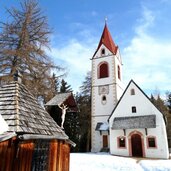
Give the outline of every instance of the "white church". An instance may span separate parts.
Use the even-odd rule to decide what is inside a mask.
[[[118,48],[115,44],[108,29],[107,25],[106,23],[97,49],[92,58],[92,100],[91,123],[91,142],[92,152],[108,151],[109,150],[112,155],[131,156],[155,158],[162,158],[166,159],[169,158],[168,144],[167,139],[166,128],[163,114],[153,105],[148,97],[133,80],[131,80],[125,90],[122,80],[122,59]]]

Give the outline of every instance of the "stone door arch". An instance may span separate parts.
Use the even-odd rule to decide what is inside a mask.
[[[130,156],[139,157],[145,157],[144,141],[144,138],[142,133],[138,131],[134,131],[130,133],[128,139],[129,137],[129,154]]]

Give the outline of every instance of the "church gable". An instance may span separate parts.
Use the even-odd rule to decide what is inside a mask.
[[[98,58],[105,57],[111,55],[115,55],[117,54],[113,54],[108,48],[109,47],[107,47],[103,44],[101,44],[101,45],[97,50],[94,55],[93,58]],[[117,53],[117,52],[116,51],[116,53]]]
[[[163,117],[162,113],[153,105],[148,97],[133,80],[131,80],[128,85],[118,103],[112,113],[109,119],[111,120],[111,118],[125,116],[125,117],[132,116],[130,117],[135,116],[152,115],[158,115],[159,117]],[[123,105],[124,107],[124,113],[123,110]]]
[[[133,80],[131,80],[109,118],[110,138],[110,150],[111,154],[129,156],[147,157],[160,158],[168,158],[168,145],[167,140],[166,129],[162,113],[153,105],[148,97]]]

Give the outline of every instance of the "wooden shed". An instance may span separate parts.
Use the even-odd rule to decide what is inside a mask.
[[[18,81],[14,81],[6,85],[0,86],[0,114],[5,121],[8,125],[8,131],[0,134],[0,171],[69,171],[70,150],[70,146],[75,144],[67,138],[69,137],[65,133],[45,110],[39,105],[37,101],[24,85]]]

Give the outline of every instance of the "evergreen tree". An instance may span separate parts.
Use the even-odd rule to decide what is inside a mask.
[[[67,112],[64,124],[65,131],[66,133],[73,142],[76,143],[76,147],[71,147],[71,152],[78,152],[79,150],[79,130],[80,126],[79,121],[78,112]]]
[[[165,117],[169,116],[168,115],[168,110],[167,106],[164,101],[165,100],[161,99],[160,95],[158,94],[155,99],[153,95],[151,95],[151,101],[157,108],[160,112],[164,114]]]
[[[60,84],[59,81],[59,77],[55,75],[57,74],[53,73],[52,78],[52,82],[54,94],[55,95],[59,92],[59,88]]]
[[[80,110],[79,116],[80,130],[80,142],[79,147],[80,145],[80,150],[81,152],[90,151],[91,133],[91,72],[88,72],[86,76],[82,86],[80,88],[81,92],[76,96],[78,106]]]
[[[167,100],[167,105],[169,109],[169,113],[171,114],[171,92],[167,92],[166,95],[167,97],[166,102]]]
[[[161,98],[159,94],[156,96],[156,97],[155,99],[153,95],[151,95],[151,100],[154,105],[158,108],[158,111],[159,109],[161,113],[163,113],[166,124],[166,127],[168,138],[169,147],[171,147],[171,114],[169,114],[169,109],[167,104],[168,104],[170,103],[164,103],[166,102],[162,99]],[[169,101],[169,94],[168,97],[167,102]]]
[[[167,117],[167,130],[168,140],[169,148],[171,148],[171,92],[167,92],[166,94],[167,98],[166,101],[169,113]]]
[[[68,84],[63,78],[61,81],[60,92],[62,93],[71,92],[72,90],[71,86],[69,85]]]
[[[46,16],[42,15],[41,9],[40,9],[36,0],[25,0],[20,2],[21,8],[18,9],[14,8],[8,9],[7,11],[10,17],[10,21],[5,23],[1,22],[0,29],[1,27],[0,38],[0,70],[1,76],[1,80],[6,81],[12,79],[14,73],[19,69],[22,73],[23,77],[22,76],[23,82],[27,87],[36,97],[40,96],[44,96],[44,97],[48,96],[49,91],[48,91],[51,87],[51,69],[55,68],[60,70],[60,67],[54,65],[50,58],[45,54],[45,49],[49,48],[49,35],[51,32],[48,25]]]

